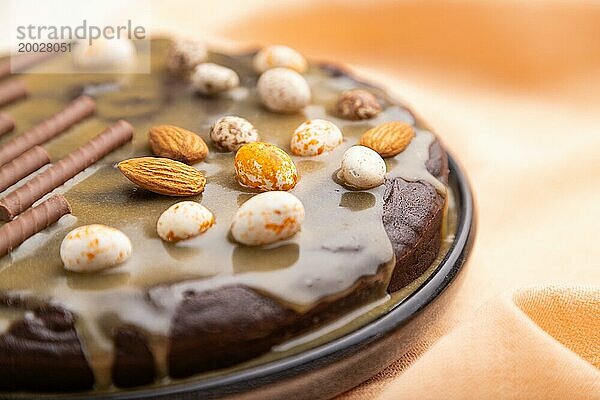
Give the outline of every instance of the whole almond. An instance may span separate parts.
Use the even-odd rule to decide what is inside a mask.
[[[144,157],[123,160],[116,166],[130,181],[143,188],[156,193],[172,196],[189,196],[198,194],[203,192],[206,182],[204,175],[199,171],[192,167],[177,161],[166,158]]]
[[[384,158],[393,157],[402,152],[408,146],[415,135],[413,127],[409,124],[403,122],[395,121],[381,124],[369,130],[362,135],[358,143],[370,148],[378,153]]]
[[[192,164],[202,160],[208,155],[208,147],[201,137],[194,133],[185,129],[171,125],[161,125],[150,128],[148,135],[149,141],[153,153],[158,156],[168,158],[188,164]]]

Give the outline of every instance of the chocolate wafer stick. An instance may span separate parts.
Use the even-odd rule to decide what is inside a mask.
[[[18,218],[0,227],[0,256],[3,256],[22,243],[27,239],[37,233],[58,221],[64,215],[71,213],[71,207],[65,198],[61,195],[54,195],[37,206],[28,210]]]
[[[107,129],[85,144],[42,172],[25,184],[12,192],[0,201],[0,220],[9,221],[28,208],[36,201],[106,155],[131,139],[133,135],[133,128],[128,122],[121,120]]]
[[[50,157],[46,151],[40,146],[35,146],[10,162],[0,167],[0,192],[3,191],[17,182],[50,162]]]
[[[96,106],[95,100],[87,96],[80,96],[69,104],[66,108],[20,135],[0,147],[0,166],[10,161],[34,146],[42,144],[46,142],[85,118],[94,113]]]
[[[6,58],[0,62],[0,79],[2,79],[10,75],[11,75],[11,64],[10,57]]]
[[[55,55],[55,53],[29,53],[27,54],[13,55],[10,57],[6,58],[0,62],[0,80],[14,73],[19,73],[36,64]]]
[[[0,113],[0,136],[12,131],[14,129],[15,125],[14,120],[8,115],[4,113]]]
[[[25,85],[21,80],[17,79],[13,79],[6,82],[0,84],[0,107],[11,103],[21,98],[25,97],[28,93],[27,89]]]

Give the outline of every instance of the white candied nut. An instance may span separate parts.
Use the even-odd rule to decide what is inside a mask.
[[[297,197],[290,193],[282,191],[271,191],[256,195],[244,203],[238,210],[234,216],[230,230],[234,240],[245,245],[254,246],[273,243],[290,237],[299,231],[304,220],[305,212],[303,204]]]
[[[259,135],[257,131],[250,122],[243,118],[235,116],[224,116],[215,121],[210,130],[210,137],[216,147],[223,151],[231,152],[236,150],[243,145],[249,143],[259,141]]]
[[[384,181],[386,170],[386,164],[382,157],[376,152],[369,148],[364,146],[357,145],[351,147],[344,153],[341,166],[340,177],[348,186],[358,189],[369,189],[381,185]]]
[[[253,62],[253,66],[256,72],[260,74],[272,68],[279,67],[285,67],[297,71],[295,72],[303,73],[307,70],[308,66],[307,62],[303,55],[297,51],[287,46],[279,45],[273,45],[262,48],[254,57]]]
[[[303,123],[295,130],[290,143],[290,146],[293,153],[300,156],[315,156],[334,149],[343,142],[343,136],[341,131],[336,125],[329,121],[321,119],[313,119]]]
[[[269,109],[276,112],[289,113],[298,111],[310,103],[311,91],[309,86],[304,77],[295,71],[287,68],[274,68],[268,70],[261,75],[258,81],[257,86],[259,95],[264,105]]]
[[[67,234],[61,243],[60,254],[65,269],[77,272],[94,272],[117,266],[130,257],[132,253],[132,246],[128,237],[123,233],[116,229],[105,225],[97,224],[93,224],[76,228]]]
[[[157,233],[164,241],[171,242],[175,242],[191,238],[199,235],[205,232],[215,224],[215,219],[211,211],[202,205],[192,201],[182,201],[173,205],[163,212],[159,218],[157,224]]]
[[[168,52],[166,64],[170,72],[177,74],[187,74],[195,67],[206,60],[207,56],[207,47],[203,41],[191,39],[177,39],[172,44]]]
[[[134,64],[136,57],[136,49],[134,43],[128,39],[96,39],[90,44],[86,41],[81,41],[77,43],[73,49],[72,55],[75,66],[83,69],[104,68]]]
[[[201,94],[212,95],[227,91],[236,87],[239,85],[239,78],[236,72],[227,67],[212,63],[203,63],[196,66],[191,77],[191,81],[193,88]]]

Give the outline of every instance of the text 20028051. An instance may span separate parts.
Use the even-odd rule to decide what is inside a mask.
[[[49,43],[19,43],[17,52],[22,53],[32,53],[30,52],[39,53],[50,53],[54,52],[56,53],[60,52],[64,53],[67,52],[71,52],[72,48],[72,43]]]

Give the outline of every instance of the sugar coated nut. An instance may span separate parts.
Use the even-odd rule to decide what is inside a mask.
[[[336,125],[329,121],[321,119],[315,119],[304,122],[295,130],[290,143],[290,146],[293,153],[300,156],[315,156],[334,149],[343,142],[343,136],[341,131]]]
[[[97,39],[90,44],[85,41],[78,42],[73,51],[73,61],[76,66],[83,69],[104,68],[134,64],[136,57],[136,48],[132,41],[128,39]]]
[[[125,234],[118,230],[108,226],[99,224],[82,226],[69,232],[63,240],[60,249],[60,254],[65,269],[77,272],[94,272],[114,267],[120,264],[130,257],[132,253],[132,246],[130,240]]]
[[[295,71],[287,68],[273,68],[263,73],[258,80],[257,86],[259,95],[264,105],[269,109],[276,112],[289,113],[295,112],[300,110],[309,104],[311,96],[310,88],[304,77]]]
[[[384,181],[386,170],[386,165],[380,154],[367,147],[358,145],[349,148],[343,155],[340,176],[345,183],[349,186],[358,189],[369,189],[381,185]]]
[[[239,78],[236,72],[229,68],[213,63],[202,63],[195,67],[194,71],[191,77],[192,87],[201,94],[212,95],[227,91],[236,87],[239,85]]]
[[[256,195],[242,205],[234,216],[230,231],[235,241],[246,245],[253,246],[273,243],[290,237],[300,230],[305,214],[304,206],[299,199],[290,193],[279,191],[273,191]]]
[[[206,208],[200,204],[192,201],[182,201],[173,205],[163,212],[159,218],[157,224],[157,234],[164,240],[168,242],[175,242],[191,238],[202,234],[215,224],[215,219],[212,213]]]
[[[256,72],[260,74],[272,68],[279,67],[285,67],[297,71],[295,72],[303,73],[307,70],[308,66],[307,62],[303,55],[297,51],[287,46],[279,45],[266,46],[258,52],[253,59],[253,65]]]
[[[371,93],[365,90],[359,89],[352,89],[342,93],[336,104],[336,112],[340,117],[351,120],[360,120],[373,118],[375,116],[380,112],[382,108],[376,97]]]
[[[178,39],[173,42],[168,52],[166,65],[168,69],[174,74],[183,75],[187,74],[195,68],[199,64],[205,61],[207,57],[207,49],[205,44],[203,41],[190,39]]]
[[[298,175],[296,167],[290,156],[284,151],[273,144],[261,142],[255,142],[241,146],[235,155],[234,166],[238,182],[243,186],[265,191],[272,191],[281,190],[286,191],[292,189],[296,184],[298,179]]]
[[[218,149],[229,152],[235,151],[244,144],[255,142],[260,140],[258,132],[250,122],[243,118],[235,116],[225,116],[215,121],[210,130],[210,138]]]

